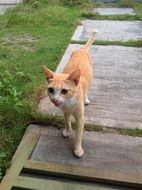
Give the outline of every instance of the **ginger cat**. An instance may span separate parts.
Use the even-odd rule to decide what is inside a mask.
[[[72,54],[63,71],[61,74],[55,73],[50,70],[44,66],[43,65],[44,72],[46,76],[47,82],[48,80],[47,91],[48,95],[51,101],[54,105],[59,107],[63,112],[64,114],[65,124],[65,128],[63,131],[63,135],[64,137],[68,137],[71,135],[72,131],[70,116],[72,114],[75,118],[77,126],[76,131],[74,150],[74,152],[75,156],[80,157],[84,154],[84,151],[81,144],[84,126],[84,104],[89,104],[89,102],[87,94],[93,78],[93,75],[92,62],[89,54],[88,51],[95,39],[95,32],[92,37],[87,42],[84,46],[84,47],[74,51]]]

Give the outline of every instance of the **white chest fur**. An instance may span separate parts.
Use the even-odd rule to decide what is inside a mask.
[[[73,97],[69,99],[65,102],[64,103],[61,107],[61,108],[63,111],[67,111],[72,112],[75,108],[77,104],[78,101],[76,97]]]

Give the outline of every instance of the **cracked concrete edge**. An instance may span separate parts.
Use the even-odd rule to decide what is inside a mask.
[[[82,21],[83,24],[82,25],[77,27],[71,39],[71,41],[78,41],[78,40],[80,37],[83,31],[84,27],[84,22]]]

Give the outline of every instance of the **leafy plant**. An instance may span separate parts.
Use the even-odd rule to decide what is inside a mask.
[[[23,73],[23,72],[16,69],[15,71],[10,73],[11,72],[5,71],[4,73],[0,73],[0,123],[7,126],[12,126],[13,119],[15,119],[15,115],[19,114],[23,114],[26,110],[26,107],[30,107],[30,102],[25,102],[23,99],[23,92],[21,87],[29,80],[29,76]]]
[[[1,72],[0,75],[0,80],[1,78],[0,85],[0,105],[1,107],[5,105],[6,107],[6,105],[11,106],[16,110],[23,105],[21,99],[20,99],[22,92],[17,89],[19,88],[17,88],[15,83],[15,79],[18,79],[23,78],[24,74],[25,73],[17,71],[15,74],[12,74],[7,71],[6,72],[2,74]]]
[[[3,164],[4,160],[6,157],[6,152],[4,152],[0,151],[0,166]],[[1,171],[3,171],[1,167],[0,168],[0,180],[2,178],[3,174],[3,172]]]

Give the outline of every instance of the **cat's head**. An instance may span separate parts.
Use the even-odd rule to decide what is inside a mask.
[[[47,92],[49,97],[51,101],[55,105],[60,107],[65,104],[75,95],[79,81],[81,72],[79,71],[81,70],[76,70],[69,75],[70,74],[58,74],[53,72],[46,67],[44,65],[43,67],[47,82],[48,82],[47,87]]]

